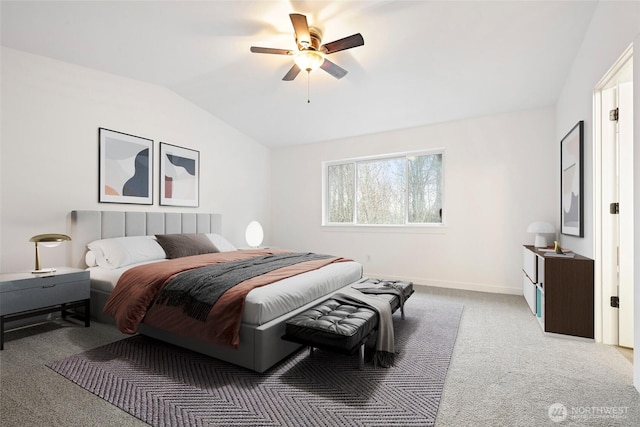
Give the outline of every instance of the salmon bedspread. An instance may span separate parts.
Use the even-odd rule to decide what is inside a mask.
[[[104,307],[104,312],[114,317],[118,329],[125,333],[134,334],[143,320],[148,325],[223,346],[237,348],[240,342],[239,333],[244,302],[247,294],[254,288],[270,284],[286,278],[321,268],[335,262],[350,261],[340,257],[330,257],[302,262],[270,271],[245,280],[225,291],[215,303],[204,320],[199,320],[185,313],[184,307],[155,303],[163,290],[172,280],[178,274],[186,271],[221,263],[239,261],[274,254],[284,254],[292,251],[256,249],[198,255],[141,265],[130,269],[123,273]]]

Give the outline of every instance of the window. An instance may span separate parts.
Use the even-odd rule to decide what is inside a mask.
[[[435,152],[407,153],[374,158],[356,159],[328,162],[324,164],[325,187],[324,210],[325,224],[395,225],[442,224],[443,178],[443,151]]]

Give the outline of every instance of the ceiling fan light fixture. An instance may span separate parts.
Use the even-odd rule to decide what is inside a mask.
[[[250,51],[254,53],[271,54],[293,56],[294,63],[284,76],[282,81],[293,81],[302,70],[308,71],[308,77],[310,72],[320,68],[337,79],[344,77],[348,72],[325,57],[326,55],[364,45],[364,40],[361,34],[357,33],[347,37],[324,44],[322,44],[322,31],[315,27],[309,27],[306,16],[298,13],[289,14],[294,30],[297,50],[251,46]]]
[[[325,55],[321,52],[313,50],[302,50],[295,54],[294,61],[299,68],[308,72],[314,71],[318,69],[323,64],[325,59]]]

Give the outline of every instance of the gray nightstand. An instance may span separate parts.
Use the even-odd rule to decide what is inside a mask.
[[[60,311],[63,318],[68,314],[66,309],[84,307],[85,328],[90,326],[90,276],[88,271],[80,269],[63,267],[54,272],[41,274],[25,273],[16,273],[0,274],[0,350],[3,350],[5,322],[12,321],[38,315]]]

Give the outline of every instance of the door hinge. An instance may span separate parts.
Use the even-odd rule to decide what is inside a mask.
[[[618,121],[619,117],[619,108],[615,108],[615,109],[610,110],[609,115],[609,120],[612,121]]]
[[[619,203],[617,202],[613,202],[615,203],[610,203],[610,214],[619,214]]]
[[[619,306],[619,297],[617,296],[611,296],[610,299],[610,303],[611,307],[618,308]]]

